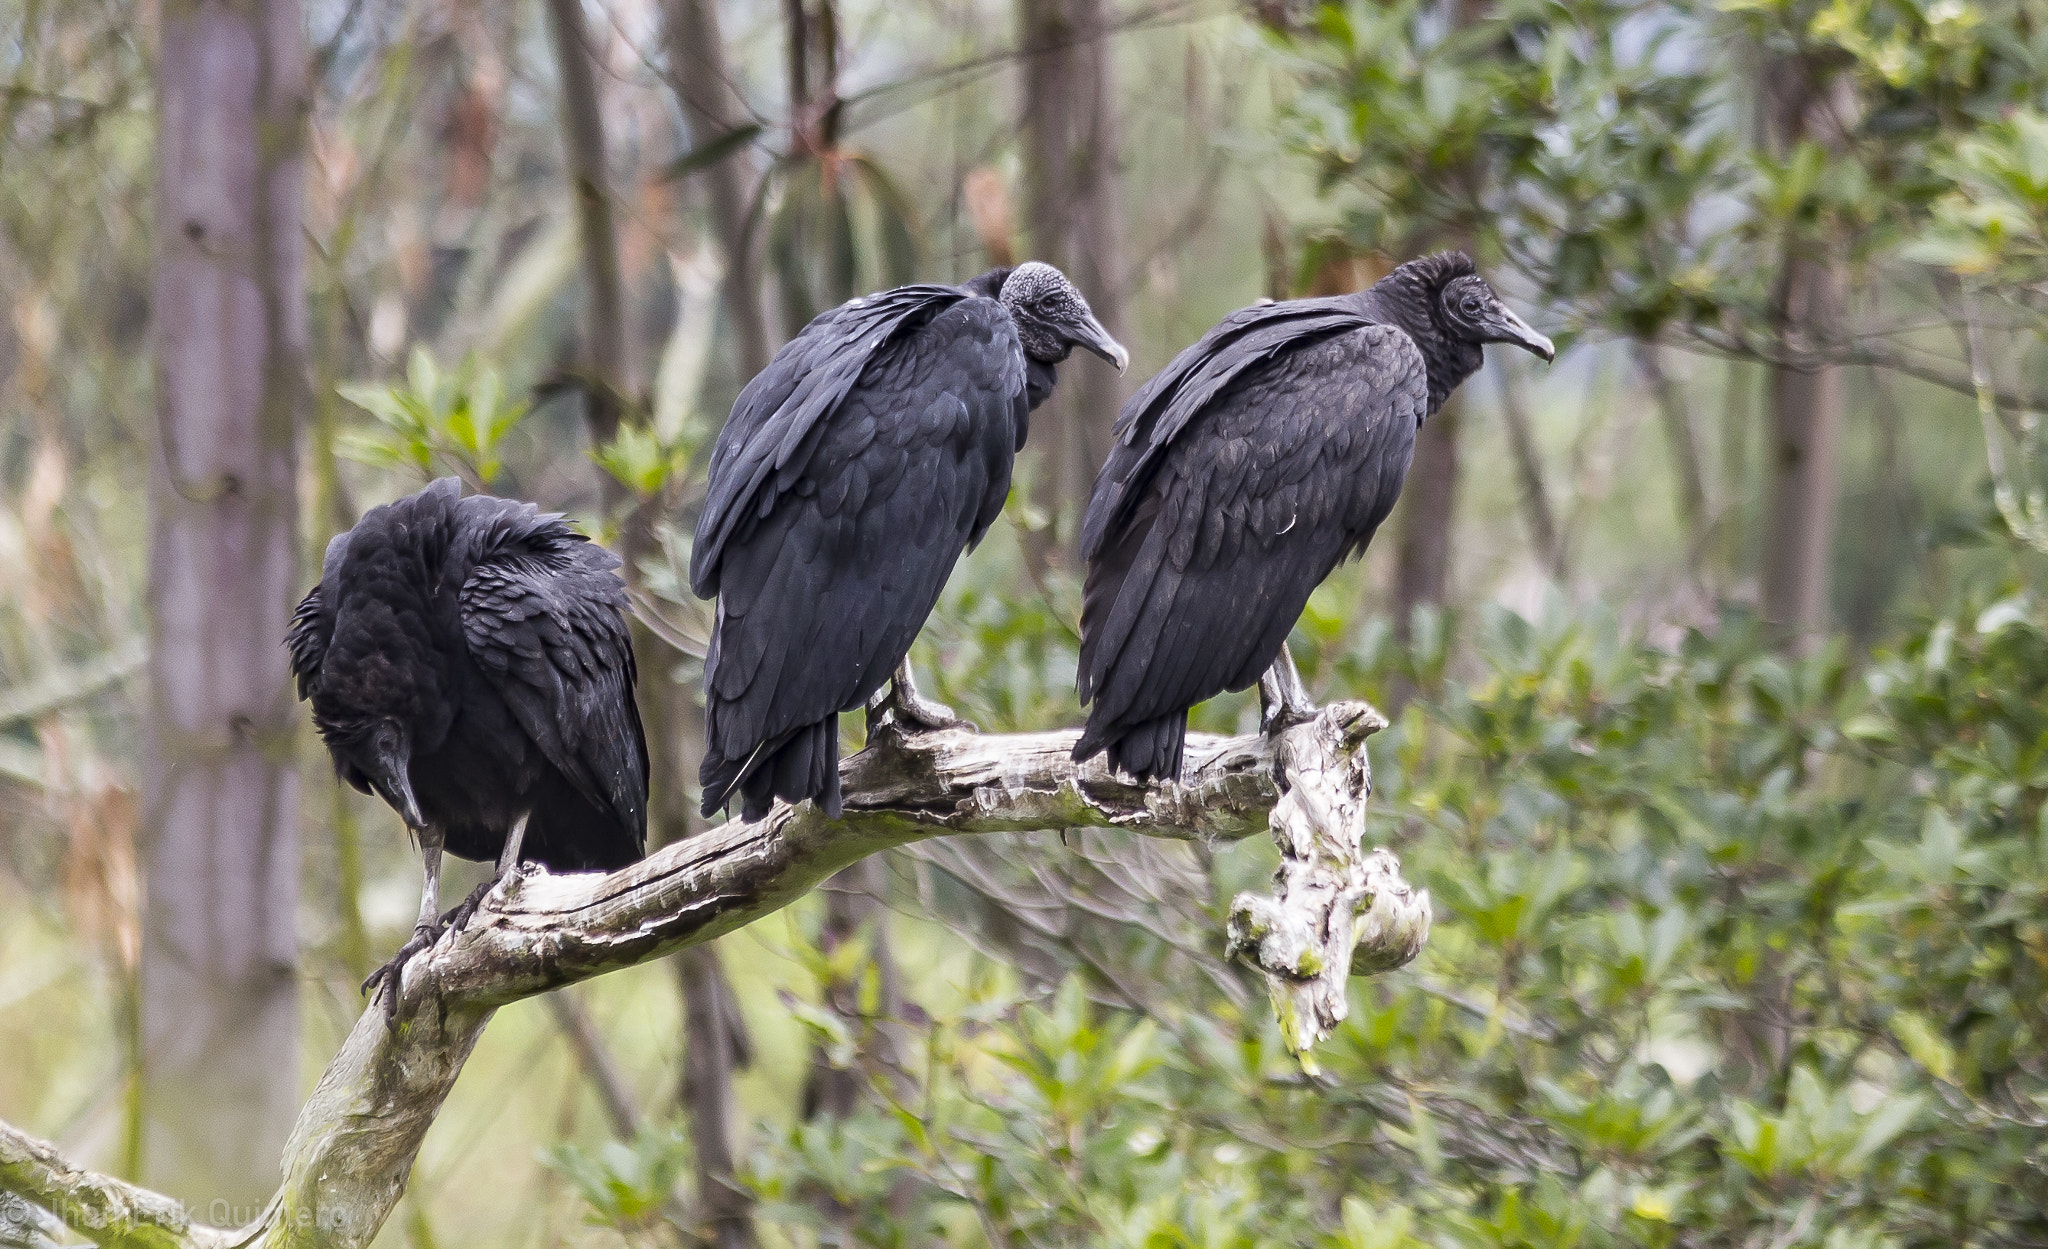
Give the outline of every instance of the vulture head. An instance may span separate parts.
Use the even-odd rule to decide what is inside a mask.
[[[1555,358],[1555,344],[1507,308],[1467,255],[1456,251],[1431,254],[1400,265],[1368,292],[1417,343],[1428,367],[1431,413],[1465,379],[1481,368],[1484,343],[1503,343],[1518,346],[1549,361]]]
[[[1044,262],[1032,261],[1017,266],[1004,280],[998,297],[1016,324],[1026,355],[1044,364],[1062,363],[1076,346],[1094,353],[1124,372],[1130,360],[1127,350],[1111,336],[1095,316],[1079,290],[1060,270]]]
[[[421,830],[426,823],[409,779],[411,743],[407,725],[393,717],[357,716],[337,720],[316,717],[317,725],[335,760],[340,778],[362,792],[374,793],[401,815],[410,829]]]
[[[1555,358],[1555,346],[1548,337],[1535,330],[1504,305],[1489,283],[1474,272],[1454,278],[1445,284],[1437,301],[1438,319],[1452,335],[1472,344],[1505,343],[1521,347],[1549,362]]]
[[[321,586],[308,600],[331,629],[315,672],[300,674],[301,694],[311,702],[315,724],[334,761],[339,777],[361,792],[377,794],[417,830],[425,824],[408,772],[415,749],[431,751],[445,739],[453,713],[448,693],[453,685],[439,636],[445,630],[435,617],[447,607],[433,580],[444,557],[450,514],[460,486],[449,478],[412,497],[371,509],[352,531],[337,536],[327,549]]]

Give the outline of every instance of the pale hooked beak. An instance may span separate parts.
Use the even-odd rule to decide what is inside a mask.
[[[372,746],[374,770],[369,778],[373,787],[382,798],[402,816],[409,828],[416,831],[426,828],[426,823],[410,784],[408,745],[397,731],[380,731],[375,736]]]
[[[1121,375],[1127,370],[1130,358],[1128,351],[1113,337],[1092,313],[1085,313],[1079,322],[1066,328],[1068,336],[1077,345],[1113,364]]]
[[[1537,331],[1503,305],[1496,304],[1491,316],[1489,341],[1503,342],[1519,346],[1541,357],[1547,362],[1554,361],[1556,350],[1551,339]]]

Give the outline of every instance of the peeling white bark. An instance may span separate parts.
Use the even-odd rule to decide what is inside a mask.
[[[1280,735],[1277,764],[1288,785],[1269,813],[1270,829],[1281,854],[1273,895],[1242,893],[1234,900],[1228,927],[1229,952],[1263,972],[1287,1046],[1312,1070],[1312,1046],[1327,1038],[1348,1013],[1348,977],[1390,970],[1411,962],[1427,939],[1431,916],[1428,893],[1412,889],[1400,875],[1398,860],[1385,848],[1366,853],[1362,847],[1371,782],[1364,739],[1388,723],[1374,708],[1362,703],[1335,704]]]
[[[421,1143],[487,1022],[499,1006],[714,938],[789,904],[846,865],[884,848],[954,834],[1098,827],[1211,843],[1243,839],[1270,824],[1281,853],[1273,894],[1238,897],[1230,921],[1230,952],[1263,972],[1290,1047],[1303,1057],[1345,1017],[1345,979],[1399,967],[1415,957],[1428,933],[1428,898],[1402,881],[1393,855],[1361,848],[1371,779],[1363,740],[1386,722],[1364,703],[1339,703],[1273,737],[1189,737],[1185,784],[1142,787],[1111,775],[1102,759],[1078,768],[1070,760],[1073,732],[995,736],[959,729],[903,733],[887,724],[870,747],[842,763],[845,818],[828,821],[815,807],[779,805],[757,824],[729,824],[671,846],[611,875],[521,872],[497,887],[464,931],[449,935],[406,966],[396,1030],[387,1031],[379,1004],[367,1008],[301,1112],[283,1159],[284,1183],[257,1224],[233,1234],[144,1213],[149,1194],[67,1167],[51,1148],[0,1125],[0,1189],[52,1210],[97,1244],[363,1247],[369,1245],[402,1192]],[[73,1222],[85,1192],[126,1194],[109,1215]]]

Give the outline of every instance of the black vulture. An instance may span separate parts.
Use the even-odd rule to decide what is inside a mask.
[[[286,639],[300,697],[311,701],[315,723],[344,782],[379,796],[404,818],[423,852],[425,881],[416,934],[363,987],[388,980],[387,1011],[395,1013],[402,965],[443,931],[438,898],[441,853],[498,864],[498,878],[526,859],[561,871],[612,870],[642,857],[646,826],[648,757],[634,694],[635,668],[618,559],[531,504],[487,496],[463,497],[456,479],[447,477],[408,497],[373,509],[326,547],[321,582],[299,603]],[[484,895],[488,881],[447,922],[460,927]]]
[[[814,318],[739,395],[713,451],[707,496],[696,528],[690,580],[699,597],[717,597],[716,620],[705,663],[707,748],[700,771],[706,817],[741,794],[745,820],[763,818],[777,796],[793,803],[815,797],[835,819],[840,813],[838,714],[869,702],[893,676],[896,711],[909,723],[942,724],[951,714],[917,697],[904,660],[960,554],[977,543],[1002,509],[1031,411],[1052,392],[1058,364],[1078,345],[1124,368],[1129,360],[1066,276],[1049,264],[1031,262],[987,272],[961,285],[910,285],[855,299]]]
[[[1223,691],[1246,689],[1273,665],[1314,588],[1343,560],[1364,550],[1401,491],[1419,426],[1483,361],[1482,343],[1512,343],[1551,360],[1554,345],[1509,311],[1465,255],[1449,251],[1406,262],[1366,291],[1343,296],[1268,303],[1232,313],[1156,375],[1124,406],[1115,428],[1116,440],[1094,486],[1081,537],[1087,568],[1077,689],[1091,711],[1073,757],[1081,762],[1106,749],[1114,766],[1142,781],[1180,775],[1188,708]]]

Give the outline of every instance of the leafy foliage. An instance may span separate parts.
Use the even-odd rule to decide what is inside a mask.
[[[750,1171],[770,1223],[867,1245],[1012,1243],[1141,1246],[1463,1246],[1760,1243],[1843,1245],[2017,1244],[2047,1233],[2048,1073],[2040,1040],[2048,1031],[2048,612],[2032,593],[2008,584],[1923,621],[1858,665],[1839,646],[1804,660],[1774,655],[1740,616],[1660,650],[1627,640],[1613,621],[1555,609],[1533,622],[1495,608],[1451,638],[1467,657],[1435,672],[1378,745],[1378,830],[1437,899],[1438,927],[1416,967],[1359,987],[1318,1082],[1291,1066],[1259,1001],[1185,975],[1133,1004],[1130,987],[1076,962],[1050,990],[984,960],[963,1000],[922,1002],[900,1065],[869,1065],[876,1109],[777,1132]],[[1317,675],[1344,690],[1388,676],[1363,638]],[[1222,891],[1167,900],[1213,926]]]
[[[427,348],[414,347],[403,380],[380,384],[350,384],[338,388],[343,397],[376,418],[378,426],[344,433],[340,440],[343,451],[364,463],[388,470],[410,470],[429,477],[451,468],[477,488],[489,490],[502,473],[501,444],[531,409],[528,401],[508,395],[497,369],[471,356],[452,372],[441,368]]]
[[[2008,241],[2038,236],[2038,195],[2030,191],[2030,113],[2048,76],[2048,43],[2036,12],[2008,0],[1922,4],[1909,0],[1748,0],[1647,5],[1625,0],[1454,6],[1467,20],[1446,27],[1438,7],[1412,2],[1392,5],[1326,3],[1282,44],[1308,61],[1293,143],[1317,161],[1326,187],[1345,191],[1341,234],[1352,247],[1399,251],[1419,241],[1461,241],[1508,260],[1582,325],[1637,336],[1700,336],[1722,349],[1768,354],[1755,336],[1770,323],[1776,267],[1759,256],[1844,238],[1871,268],[1866,276],[1912,296],[1918,273],[1891,265],[1904,245],[1908,256],[1980,272],[2009,258]],[[1769,137],[1771,96],[1789,76],[1832,105],[1827,129]]]

